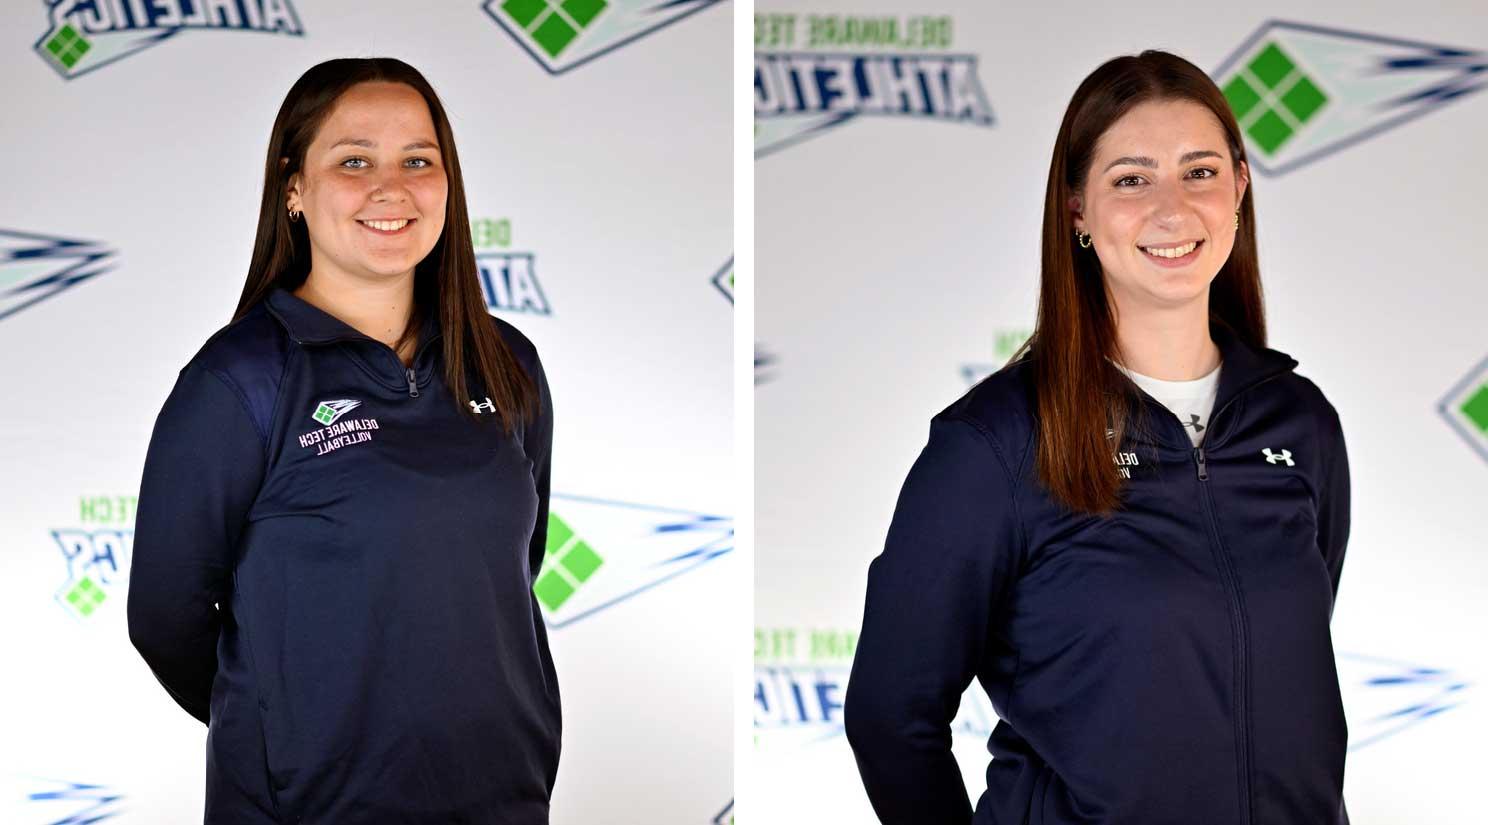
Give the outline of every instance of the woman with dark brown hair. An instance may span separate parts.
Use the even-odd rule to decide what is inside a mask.
[[[402,823],[546,824],[562,731],[559,692],[543,620],[531,587],[545,552],[552,431],[549,389],[536,349],[517,329],[490,315],[480,290],[458,157],[446,112],[424,76],[401,60],[376,58],[330,60],[309,69],[288,92],[271,132],[254,254],[237,312],[182,369],[151,436],[141,485],[128,604],[129,637],[175,701],[207,726],[206,823],[348,825]]]
[[[1108,61],[1083,81],[1066,110],[1052,157],[1045,201],[1041,292],[1036,330],[1013,360],[932,419],[929,440],[905,482],[883,552],[870,566],[864,621],[845,703],[846,730],[873,807],[884,823],[1030,823],[1034,825],[1327,825],[1347,822],[1342,793],[1347,733],[1329,629],[1349,532],[1349,468],[1339,415],[1314,383],[1296,372],[1297,360],[1267,346],[1249,174],[1241,132],[1221,92],[1201,70],[1173,54],[1149,51]],[[973,677],[985,688],[1000,719],[991,734],[987,789],[973,810],[950,749],[950,723]]]

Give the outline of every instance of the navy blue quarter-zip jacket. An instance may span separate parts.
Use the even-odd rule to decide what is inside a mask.
[[[505,434],[497,420],[478,425],[462,418],[445,383],[438,314],[426,307],[412,368],[406,368],[392,349],[279,287],[241,318],[215,333],[180,372],[150,438],[139,498],[128,602],[129,637],[175,702],[207,725],[206,825],[539,825],[546,823],[561,743],[559,692],[542,616],[530,588],[545,551],[552,423],[548,386],[534,345],[504,320],[490,319],[540,391],[541,414]],[[480,413],[494,416],[477,382],[471,385]]]
[[[873,807],[883,823],[934,825],[1347,825],[1342,797],[1347,731],[1329,625],[1349,532],[1350,470],[1338,414],[1314,383],[1293,371],[1297,360],[1276,350],[1251,348],[1217,323],[1210,333],[1223,354],[1217,400],[1203,445],[1195,449],[1177,416],[1138,389],[1153,437],[1130,432],[1112,458],[1131,473],[1123,482],[1123,508],[1107,520],[1059,507],[1035,475],[1035,359],[1023,358],[990,376],[932,419],[929,440],[904,483],[883,552],[870,564],[864,619],[845,701],[845,728]],[[973,810],[951,751],[950,721],[973,678],[986,689],[999,719],[990,736],[987,788]]]

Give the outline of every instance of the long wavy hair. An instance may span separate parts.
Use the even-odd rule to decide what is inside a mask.
[[[1077,88],[1061,122],[1050,163],[1043,220],[1040,297],[1034,332],[1009,361],[1030,357],[1036,384],[1038,423],[1036,472],[1053,497],[1072,510],[1106,517],[1119,507],[1122,480],[1111,453],[1129,427],[1142,431],[1138,390],[1108,359],[1121,362],[1112,302],[1095,249],[1078,247],[1068,200],[1084,190],[1098,140],[1120,118],[1138,104],[1150,101],[1187,100],[1204,106],[1214,113],[1224,132],[1237,176],[1246,154],[1242,134],[1224,95],[1207,74],[1185,59],[1164,51],[1148,50],[1136,56],[1120,56],[1097,67]],[[1208,314],[1211,325],[1222,325],[1255,349],[1267,345],[1255,228],[1252,184],[1244,192],[1233,250],[1211,284]]]
[[[460,411],[476,422],[491,418],[474,413],[467,376],[476,378],[494,403],[503,429],[510,432],[516,420],[536,413],[539,401],[534,379],[524,371],[490,319],[479,281],[459,160],[449,120],[436,93],[421,73],[405,62],[392,58],[339,58],[319,63],[305,72],[290,89],[273,124],[266,160],[260,214],[251,262],[234,319],[238,319],[276,287],[295,290],[308,278],[311,262],[310,242],[305,221],[289,222],[285,197],[290,178],[303,168],[307,149],[343,93],[358,83],[380,81],[406,84],[419,92],[428,105],[448,179],[445,221],[437,244],[415,268],[413,319],[394,346],[395,350],[417,337],[417,322],[424,308],[437,307],[445,356],[444,378]]]

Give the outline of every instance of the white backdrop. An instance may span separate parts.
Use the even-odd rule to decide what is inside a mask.
[[[399,56],[425,73],[451,114],[482,263],[496,276],[513,269],[542,299],[493,308],[536,342],[549,375],[556,412],[553,509],[605,562],[571,599],[547,616],[564,698],[565,735],[553,806],[554,823],[630,821],[705,825],[716,820],[732,800],[731,667],[719,639],[729,625],[716,606],[741,573],[731,549],[731,298],[713,280],[731,260],[730,6],[701,0],[653,11],[637,1],[613,0],[554,58],[497,4],[258,0],[218,4],[238,15],[206,17],[189,2],[131,2],[82,7],[85,51],[53,21],[74,4],[8,3],[0,10],[3,140],[8,156],[0,226],[0,475],[0,694],[6,713],[0,748],[0,822],[188,823],[201,821],[206,729],[172,703],[128,642],[124,609],[133,508],[150,429],[180,367],[233,312],[249,261],[270,126],[288,87],[310,65],[337,56]],[[86,578],[104,597],[86,616],[64,598]],[[154,8],[157,16],[135,21],[130,12]],[[691,562],[661,562],[695,549]],[[71,276],[100,273],[54,291]]]
[[[1272,346],[1293,355],[1341,412],[1353,473],[1353,533],[1332,626],[1351,738],[1344,793],[1355,825],[1481,822],[1481,749],[1488,726],[1484,632],[1488,616],[1488,534],[1481,515],[1488,474],[1487,266],[1480,248],[1488,168],[1480,137],[1488,130],[1488,14],[1472,2],[1372,6],[1338,2],[1206,4],[1166,2],[993,4],[954,0],[930,9],[891,0],[760,0],[756,10],[756,70],[768,73],[811,57],[823,87],[859,92],[816,100],[767,77],[756,100],[757,347],[765,364],[756,375],[756,784],[751,817],[770,824],[874,821],[841,729],[841,704],[870,561],[881,549],[899,488],[927,436],[929,418],[1006,360],[1031,329],[1035,317],[1043,190],[1060,117],[1080,80],[1108,58],[1156,47],[1178,52],[1215,76],[1222,86],[1267,43],[1277,43],[1329,99],[1285,142],[1269,151],[1250,143],[1259,240]],[[876,97],[844,81],[844,68],[883,63],[885,53],[962,88],[914,105],[939,114],[888,113]],[[986,738],[996,717],[979,690],[965,703],[954,746],[973,801],[985,788]],[[847,27],[847,18],[893,19],[900,37],[842,43],[832,32],[883,31],[883,24]],[[1418,105],[1381,107],[1383,98],[1435,89]],[[1426,58],[1426,66],[1389,68],[1386,58]],[[1431,46],[1464,50],[1445,58]]]

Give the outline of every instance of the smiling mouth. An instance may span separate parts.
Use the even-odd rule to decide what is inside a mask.
[[[1202,239],[1181,246],[1164,249],[1158,249],[1150,247],[1138,247],[1148,257],[1159,263],[1167,265],[1186,262],[1195,258],[1204,242]]]
[[[401,234],[406,231],[417,219],[402,219],[398,220],[383,220],[367,221],[359,220],[356,222],[376,234],[389,236]]]

